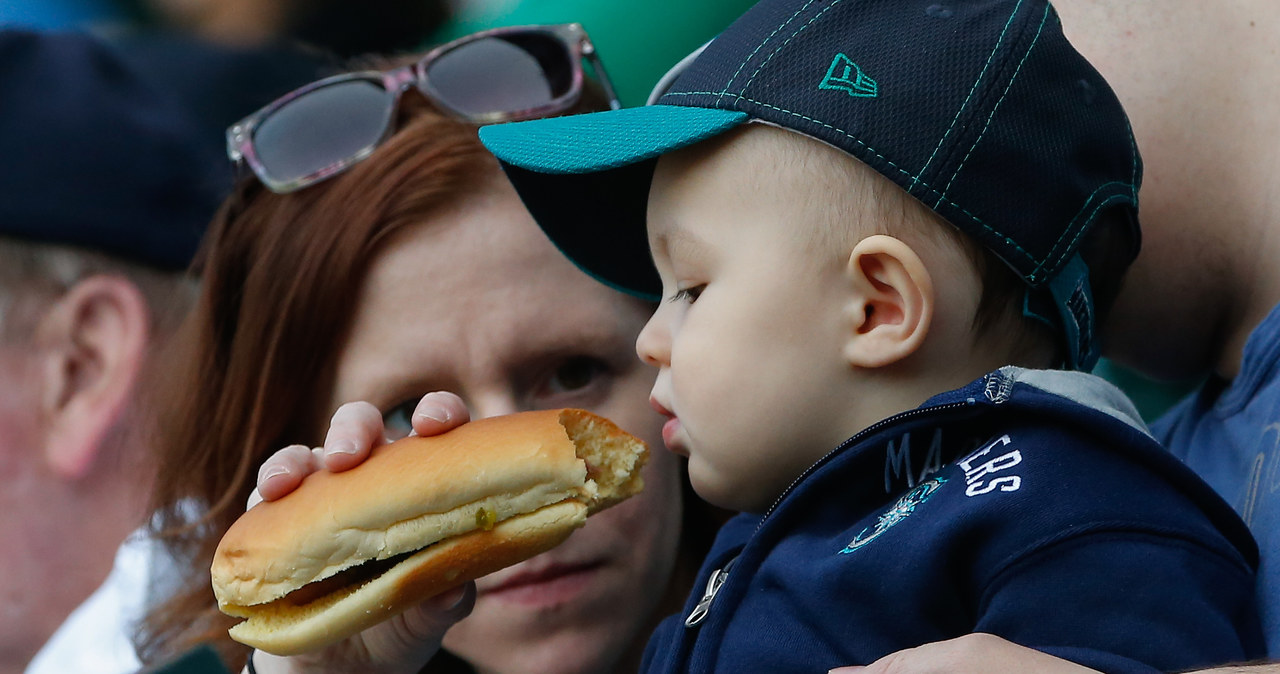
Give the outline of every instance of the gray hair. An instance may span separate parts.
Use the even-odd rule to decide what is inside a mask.
[[[191,306],[196,295],[197,284],[183,273],[165,271],[123,260],[94,251],[66,246],[33,242],[0,236],[0,343],[25,339],[47,306],[84,279],[99,275],[119,276],[128,279],[137,286],[147,301],[152,318],[152,330],[165,334],[173,329]]]

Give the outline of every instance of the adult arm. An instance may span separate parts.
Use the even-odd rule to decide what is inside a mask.
[[[1018,674],[1031,671],[1041,674],[1097,674],[1094,670],[1010,642],[990,634],[971,634],[955,639],[932,643],[888,655],[867,666],[843,667],[831,670],[828,674]],[[1255,665],[1234,665],[1196,671],[1188,674],[1280,674],[1280,664],[1259,664]]]
[[[415,673],[436,654],[445,630],[470,613],[475,599],[474,583],[467,584],[429,599],[416,607],[340,643],[317,652],[289,657],[280,657],[261,652],[254,652],[253,663],[258,674],[323,674],[345,672],[380,674]],[[334,415],[323,447],[313,449],[299,446],[282,449],[264,462],[259,471],[257,490],[250,497],[249,508],[262,500],[276,500],[293,491],[306,475],[321,470],[339,472],[363,463],[373,448],[386,443],[382,418],[375,407],[366,403],[351,403],[341,407]],[[414,432],[419,435],[438,434],[467,421],[470,415],[461,399],[452,394],[434,393],[423,397],[413,415]]]

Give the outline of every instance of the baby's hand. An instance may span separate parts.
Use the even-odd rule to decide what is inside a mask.
[[[257,487],[248,499],[248,509],[264,500],[276,500],[293,491],[307,475],[322,469],[337,472],[347,470],[363,462],[374,448],[387,443],[382,416],[375,406],[365,402],[343,404],[335,413],[322,447],[310,448],[300,445],[289,446],[276,452],[263,463],[258,472]],[[469,420],[469,412],[461,399],[452,393],[434,392],[425,395],[416,407],[412,418],[413,434],[424,436],[440,434]]]
[[[475,583],[467,583],[460,587],[431,598],[409,610],[344,641],[318,652],[285,658],[259,652],[254,653],[255,669],[262,674],[273,672],[305,672],[313,674],[326,672],[415,673],[435,655],[445,630],[470,613],[475,601]],[[257,487],[249,498],[248,509],[264,500],[276,500],[293,491],[307,475],[322,470],[337,472],[353,468],[367,459],[374,448],[387,442],[381,414],[370,403],[358,402],[342,405],[334,415],[323,446],[314,449],[296,444],[278,451],[264,462],[259,471]],[[451,393],[435,392],[422,397],[412,417],[413,434],[425,436],[442,433],[469,420],[468,410],[459,397]]]

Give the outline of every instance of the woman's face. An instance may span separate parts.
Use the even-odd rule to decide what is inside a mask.
[[[567,261],[540,232],[505,181],[495,180],[489,190],[458,208],[395,235],[382,246],[362,289],[349,340],[340,355],[331,409],[345,401],[368,400],[382,409],[392,436],[408,431],[408,416],[421,395],[432,390],[451,390],[466,399],[474,419],[542,407],[582,407],[607,416],[654,447],[645,473],[646,489],[637,497],[596,515],[561,547],[480,580],[475,611],[446,635],[445,647],[484,672],[610,672],[647,638],[654,612],[673,572],[681,522],[681,480],[676,457],[661,449],[661,419],[646,402],[655,374],[635,357],[634,342],[651,308],[593,281]]]

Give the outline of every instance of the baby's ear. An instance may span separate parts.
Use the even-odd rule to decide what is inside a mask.
[[[846,271],[851,284],[852,294],[848,307],[851,328],[844,350],[845,359],[854,367],[867,368],[883,367],[899,361],[914,353],[922,344],[928,331],[934,310],[935,295],[930,276],[922,260],[910,246],[899,239],[885,235],[873,235],[859,241],[850,254]]]

